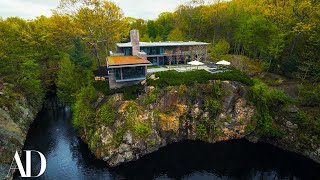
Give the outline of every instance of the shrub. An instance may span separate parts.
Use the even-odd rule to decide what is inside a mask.
[[[298,86],[299,90],[299,96],[300,100],[303,105],[314,106],[320,106],[320,83],[314,84],[306,82],[305,83]]]
[[[214,136],[218,136],[223,135],[223,131],[220,129],[222,128],[216,127],[213,129],[213,134]]]
[[[154,139],[150,139],[148,142],[149,147],[150,146],[154,146],[156,144],[156,140]]]
[[[123,93],[124,95],[124,99],[127,100],[132,100],[137,99],[139,93],[141,92],[142,86],[136,85],[125,87],[117,89],[110,89],[109,86],[109,82],[107,81],[95,81],[93,84],[93,85],[97,91],[102,92],[103,94],[107,96],[112,95],[118,93]]]
[[[157,97],[160,91],[157,89],[154,90],[148,93],[144,100],[146,104],[150,104],[155,102],[157,99]],[[172,86],[167,86],[170,87]]]
[[[220,102],[216,99],[209,96],[208,95],[205,99],[204,105],[206,109],[208,109],[210,112],[215,113],[221,108],[221,106]]]
[[[190,85],[194,83],[194,82],[201,83],[206,83],[210,80],[229,80],[241,82],[245,84],[250,86],[253,85],[253,81],[245,74],[237,70],[228,71],[224,72],[216,73],[213,74],[208,72],[204,70],[198,70],[183,72],[178,72],[174,70],[169,70],[171,71],[167,71],[157,72],[156,75],[160,79],[154,80],[148,79],[147,81],[149,85],[161,87],[169,86],[186,85]]]
[[[197,138],[199,138],[201,140],[206,140],[208,137],[207,130],[204,124],[199,124],[196,126],[196,130]]]
[[[303,129],[307,132],[309,133],[316,134],[320,134],[320,116],[318,115],[315,116],[315,117],[302,110],[299,110],[298,115],[296,119],[296,123]]]
[[[123,138],[124,135],[126,130],[124,129],[119,129],[114,133],[112,141],[112,145],[115,147],[119,147],[122,142]]]
[[[279,105],[284,104],[289,101],[289,99],[283,92],[283,91],[273,89],[269,89],[266,85],[256,78],[254,81],[254,86],[251,87],[249,94],[249,99],[253,102],[257,109],[257,112],[255,117],[257,120],[257,126],[258,134],[259,136],[268,137],[274,137],[281,136],[282,132],[277,128],[273,126],[273,121],[272,117],[270,113],[274,108],[275,107]]]
[[[251,124],[253,123],[248,123],[245,128],[245,132],[248,133],[253,132],[255,129],[256,128],[255,125]]]
[[[96,100],[97,98],[97,94],[95,89],[90,85],[87,86],[83,87],[82,87],[79,92],[76,98],[76,102],[74,103],[72,107],[73,113],[73,124],[77,127],[91,127],[95,125],[95,121],[94,118],[95,114],[92,105]]]
[[[135,133],[138,137],[143,138],[147,137],[150,133],[151,132],[151,128],[147,125],[143,123],[137,123],[136,125],[135,123],[134,130],[135,128]]]
[[[217,98],[221,98],[222,96],[222,91],[220,87],[221,86],[219,86],[215,84],[213,87],[213,96]]]
[[[308,128],[308,127],[312,122],[312,120],[311,116],[310,116],[304,111],[300,110],[298,113],[297,119],[296,123],[297,123],[303,128]]]
[[[186,85],[182,84],[181,84],[178,89],[178,95],[181,97],[186,93],[188,89]]]
[[[229,54],[228,53],[230,48],[230,44],[224,39],[220,39],[215,45],[209,48],[210,54],[213,59],[217,58],[221,55]]]
[[[107,125],[112,125],[110,124],[114,123],[116,115],[115,110],[108,105],[104,104],[104,106],[103,104],[100,110],[100,115],[102,122],[106,124]]]
[[[167,86],[165,89],[165,91],[170,91],[175,87],[171,86]]]
[[[135,103],[137,102],[131,101],[129,102],[128,103],[128,104],[126,108],[127,112],[131,114],[137,114],[138,112],[138,105]]]

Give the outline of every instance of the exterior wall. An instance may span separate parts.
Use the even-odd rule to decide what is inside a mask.
[[[162,65],[181,64],[185,64],[190,61],[195,60],[201,61],[205,61],[207,57],[207,47],[206,45],[202,45],[200,46],[186,46],[154,47],[140,47],[141,51],[145,52],[147,55],[147,59],[154,65]],[[126,55],[133,55],[128,53],[132,51],[133,51],[131,47],[127,47],[123,48],[120,48],[122,53]],[[139,52],[138,51],[137,56],[139,56]]]
[[[146,79],[147,71],[147,66],[135,66],[133,67],[129,67],[113,68],[113,73],[109,74],[109,87],[112,89],[114,89],[132,85],[137,84]]]

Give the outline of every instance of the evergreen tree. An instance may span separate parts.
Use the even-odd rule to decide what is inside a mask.
[[[80,66],[86,69],[90,68],[92,65],[92,61],[87,53],[85,53],[85,48],[83,44],[82,44],[80,39],[79,38],[75,38],[74,41],[74,47],[71,49],[70,56],[71,61],[76,65]]]

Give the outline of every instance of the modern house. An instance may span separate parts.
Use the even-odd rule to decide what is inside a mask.
[[[107,63],[108,76],[110,88],[121,88],[121,87],[139,83],[141,81],[146,79],[147,73],[147,66],[156,65],[163,65],[186,64],[190,61],[194,60],[203,61],[206,59],[207,53],[207,49],[208,43],[191,41],[189,42],[139,42],[139,30],[130,30],[130,36],[131,42],[125,43],[117,43],[117,53],[110,52],[110,56],[107,58],[106,65]]]
[[[206,59],[207,53],[207,47],[210,43],[192,41],[186,42],[181,41],[171,42],[139,42],[139,30],[132,30],[130,33],[131,42],[125,43],[117,43],[117,49],[118,53],[125,56],[136,55],[139,51],[147,53],[147,59],[154,65],[164,65],[183,64],[187,64],[187,62],[194,60],[203,61]]]

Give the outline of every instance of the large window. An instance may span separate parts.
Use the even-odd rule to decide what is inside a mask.
[[[146,53],[148,54],[146,55],[158,55],[163,54],[163,48],[161,47],[141,47],[140,50]]]
[[[131,67],[117,68],[115,72],[116,76],[116,80],[128,80],[133,79],[145,78],[146,74],[145,75],[146,67],[144,66],[140,66],[138,67]],[[122,79],[121,78],[121,68],[122,70]]]
[[[128,56],[132,55],[132,48],[124,48],[124,53],[127,57]]]
[[[148,57],[147,59],[154,65],[158,65],[157,57]]]

